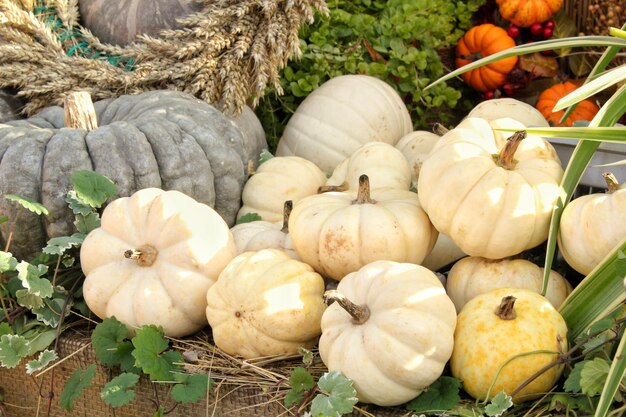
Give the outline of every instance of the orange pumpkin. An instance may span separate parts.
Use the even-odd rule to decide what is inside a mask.
[[[566,81],[568,82],[556,84],[545,90],[539,95],[536,107],[552,126],[572,126],[575,121],[580,120],[591,120],[600,109],[593,101],[587,99],[578,103],[575,109],[569,117],[560,125],[560,120],[564,114],[564,110],[560,110],[556,112],[552,111],[557,102],[566,95],[577,89],[579,85],[571,81]]]
[[[561,8],[563,0],[496,0],[499,8],[499,11],[503,18],[520,27],[528,27],[535,23],[541,23],[548,20],[553,14]]]
[[[459,40],[456,50],[456,64],[457,68],[470,63],[473,61],[515,46],[515,40],[508,35],[504,29],[489,23],[485,23],[472,28]],[[507,75],[515,66],[518,60],[518,57],[510,57],[498,61],[461,74],[464,81],[478,91],[484,92],[495,89],[505,84]]]

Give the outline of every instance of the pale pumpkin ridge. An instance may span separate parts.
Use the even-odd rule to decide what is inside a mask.
[[[380,96],[375,102],[381,109],[392,108],[404,110],[399,104],[397,100],[392,99],[397,97],[390,93],[388,84],[382,84],[371,79],[363,79],[368,86],[380,92]],[[404,112],[396,111],[392,113],[397,119],[389,122],[389,127],[398,126],[402,125],[402,129],[401,136],[411,132],[413,127],[410,123],[407,127],[406,123],[407,119],[403,120],[399,118],[401,113],[404,114]],[[386,104],[380,103],[381,98],[385,100]],[[381,110],[380,114],[384,114],[385,112]],[[396,138],[397,141],[400,137]]]
[[[291,140],[294,142],[293,153],[295,156],[299,143],[303,142],[303,146],[307,146],[304,142],[308,142],[309,147],[321,148],[323,145],[323,150],[319,151],[324,154],[332,154],[340,161],[346,158],[343,152],[333,147],[336,142],[332,141],[329,143],[325,141],[324,142],[320,142],[315,138],[311,136],[308,132],[290,125],[290,128],[299,134],[297,140]],[[310,119],[304,123],[307,125],[318,120],[317,117],[302,112],[298,116],[299,119]],[[342,140],[345,139],[353,143],[352,149],[361,146],[361,143],[350,137],[342,138]],[[325,128],[343,133],[343,132],[328,124],[324,124]],[[298,119],[299,124],[303,124]],[[333,134],[332,139],[336,139]]]

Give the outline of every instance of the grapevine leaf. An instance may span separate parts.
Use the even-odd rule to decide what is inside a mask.
[[[66,303],[65,298],[55,298],[46,302],[44,300],[44,306],[39,308],[33,309],[33,313],[35,313],[38,321],[42,322],[48,326],[55,328],[59,323],[61,315],[63,308]],[[68,301],[66,308],[68,308],[72,305]]]
[[[29,355],[32,355],[45,349],[56,339],[56,329],[51,329],[42,332],[38,332],[32,337],[27,338],[29,346]]]
[[[90,206],[85,203],[79,198],[74,190],[70,190],[67,194],[65,200],[68,204],[70,209],[72,210],[75,215],[81,215],[85,216],[93,213],[94,209]]]
[[[11,253],[2,251],[0,251],[0,274],[5,272],[14,271],[16,268],[17,264],[17,260],[13,257]]]
[[[27,339],[19,335],[5,334],[0,337],[0,364],[5,367],[9,368],[13,368],[18,365],[22,358],[26,357],[30,352],[30,348]]]
[[[299,367],[295,367],[290,374],[290,387],[291,387],[284,400],[284,404],[286,407],[290,407],[295,404],[301,402],[303,398],[303,394],[316,386],[313,378],[309,372],[305,368]]]
[[[92,333],[92,344],[97,359],[104,364],[110,367],[116,366],[120,366],[123,371],[137,373],[138,369],[134,367],[135,360],[131,353],[133,349],[132,343],[127,339],[128,335],[128,328],[122,323],[114,317],[110,317],[97,325]]]
[[[236,224],[248,223],[250,222],[262,220],[262,217],[256,213],[248,213],[243,215],[236,220]]]
[[[260,152],[259,159],[259,165],[260,165],[264,163],[273,158],[274,158],[274,156],[268,149],[264,149]]]
[[[29,361],[26,365],[26,371],[28,375],[32,375],[35,372],[43,369],[52,362],[59,358],[54,350],[45,350],[40,353],[38,359]]]
[[[492,417],[496,417],[500,416],[508,409],[513,406],[513,402],[511,396],[510,396],[504,392],[501,392],[492,398],[491,402],[485,407],[485,412],[488,416]]]
[[[180,365],[183,361],[182,355],[178,352],[168,350],[168,343],[164,337],[162,328],[152,325],[147,325],[140,328],[136,333],[132,340],[134,348],[132,355],[135,359],[135,366],[139,367],[148,375],[152,381],[174,381],[173,372],[178,371],[182,369]]]
[[[450,410],[459,404],[460,400],[459,392],[462,384],[460,380],[456,378],[446,376],[442,376],[429,386],[427,390],[411,401],[407,405],[407,409],[419,413],[430,411],[431,412],[440,412]]]
[[[71,236],[54,237],[48,240],[47,245],[43,248],[43,252],[52,255],[62,255],[66,251],[71,248],[80,246],[83,242],[86,235],[82,233],[75,233]]]
[[[115,408],[115,407],[119,407],[127,404],[134,400],[135,396],[134,388],[139,380],[139,375],[132,373],[122,373],[113,379],[104,386],[100,393],[100,396],[104,402]]]
[[[0,215],[0,224],[2,224],[8,222],[9,218],[8,216],[4,215]]]
[[[0,323],[0,336],[7,334],[13,334],[13,330],[10,324],[5,322],[1,322],[3,323]]]
[[[87,234],[101,225],[101,220],[99,214],[95,212],[91,212],[86,215],[76,215],[76,220],[73,222],[79,232],[86,235]]]
[[[43,214],[48,216],[49,211],[45,206],[38,202],[27,197],[17,195],[13,194],[6,194],[5,198],[10,201],[14,201],[18,203],[23,207],[32,212],[39,215]]]
[[[16,291],[15,296],[18,304],[29,309],[33,309],[40,308],[44,306],[44,302],[41,297],[30,292],[29,290],[23,288]]]
[[[15,267],[18,272],[18,276],[22,283],[23,287],[29,290],[34,295],[44,298],[48,298],[52,296],[53,292],[53,288],[51,282],[47,279],[40,277],[47,272],[47,266],[40,264],[36,266],[23,261],[22,261]]]
[[[81,368],[77,368],[65,385],[60,398],[60,404],[65,410],[70,411],[72,410],[74,401],[81,396],[84,390],[92,385],[92,381],[95,376],[96,366],[95,364],[91,364],[84,370]]]
[[[171,392],[171,396],[174,400],[183,404],[193,403],[205,397],[208,389],[213,381],[209,379],[207,374],[194,374],[176,373],[174,379],[180,383],[175,384]]]
[[[76,192],[76,196],[86,204],[94,208],[100,208],[107,199],[114,197],[117,193],[117,188],[114,182],[97,172],[85,170],[80,170],[71,173],[71,181],[73,188]]]
[[[608,361],[602,358],[597,357],[592,360],[586,361],[580,373],[580,380],[581,392],[586,395],[592,397],[600,394],[601,393],[609,373],[610,365]]]
[[[339,417],[344,414],[352,412],[354,406],[358,401],[352,381],[339,372],[333,371],[324,374],[318,381],[318,386],[322,393],[317,395],[314,399],[311,406],[311,415],[314,417]]]

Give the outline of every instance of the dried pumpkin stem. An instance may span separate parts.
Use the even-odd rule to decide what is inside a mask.
[[[606,172],[602,174],[602,175],[607,185],[608,189],[608,193],[612,193],[620,189],[620,185],[617,179],[613,173],[609,172]]]
[[[503,148],[501,149],[500,153],[495,156],[496,161],[498,165],[506,169],[514,169],[516,162],[514,156],[522,140],[526,138],[526,131],[518,131],[513,134],[507,141]]]
[[[95,109],[89,93],[84,91],[82,92],[72,92],[64,99],[64,123],[65,127],[79,129],[84,129],[88,131],[94,130],[98,128],[97,119]]]
[[[338,185],[325,185],[318,187],[318,189],[317,193],[320,194],[322,193],[335,191],[340,192],[346,191],[349,189],[349,185],[345,180],[342,184]]]
[[[143,245],[136,249],[131,249],[124,252],[124,257],[128,259],[136,260],[138,265],[144,267],[148,267],[154,264],[157,258],[158,252],[153,246],[149,245]]]
[[[433,129],[432,129],[434,133],[440,136],[442,136],[448,132],[450,130],[438,122],[433,125]]]
[[[370,312],[369,308],[365,305],[357,305],[351,301],[337,290],[329,290],[324,293],[324,300],[327,304],[331,301],[335,301],[347,312],[351,315],[355,324],[361,324],[366,323],[370,316]]]
[[[366,174],[362,174],[359,178],[359,186],[357,194],[357,198],[351,204],[364,204],[368,203],[371,204],[375,204],[376,200],[372,199],[370,196],[370,188],[369,179]]]
[[[289,229],[288,224],[291,212],[292,212],[293,206],[293,202],[292,200],[288,200],[284,202],[283,213],[283,225],[281,231],[284,233],[288,233]]]
[[[511,295],[509,296],[503,297],[500,304],[496,310],[495,313],[500,319],[505,320],[514,320],[516,317],[516,312],[514,308],[515,302],[517,298]]]

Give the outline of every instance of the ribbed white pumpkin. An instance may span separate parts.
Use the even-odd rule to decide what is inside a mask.
[[[551,214],[560,191],[559,185],[563,174],[561,163],[552,145],[540,137],[531,135],[522,140],[508,141],[502,133],[495,134],[488,120],[477,118],[467,118],[443,136],[422,166],[418,183],[418,195],[421,203],[437,230],[451,237],[461,250],[469,255],[498,259],[518,254],[524,250],[534,247],[546,240]],[[508,118],[506,125],[513,129],[524,130],[525,126],[520,122]],[[498,125],[499,119],[490,123]],[[506,143],[507,152],[503,151]]]
[[[324,281],[309,265],[291,258],[284,252],[276,249],[266,249],[256,252],[246,252],[238,256],[229,263],[220,275],[218,281],[206,294],[207,302],[206,315],[212,330],[215,342],[218,347],[229,354],[249,358],[273,355],[297,353],[300,347],[310,348],[316,343],[321,332],[321,317],[326,307],[323,301]]]
[[[332,175],[326,182],[325,188],[338,188],[342,191],[349,190],[357,190],[359,185],[359,177],[364,174],[368,176],[371,184],[377,188],[391,188],[408,190],[411,185],[411,169],[404,155],[392,145],[382,142],[370,142],[358,148],[355,152],[336,167]]]
[[[80,250],[81,267],[86,277],[83,287],[83,294],[89,308],[100,318],[115,317],[131,329],[146,324],[161,325],[168,336],[177,337],[188,335],[207,325],[204,311],[206,307],[206,291],[213,285],[221,271],[236,254],[233,238],[224,220],[211,207],[200,203],[178,191],[165,191],[153,188],[139,190],[131,196],[114,200],[103,211],[100,227],[88,234]]]
[[[466,256],[467,256],[449,237],[441,233],[439,233],[436,243],[432,250],[420,264],[433,271],[436,271]]]
[[[264,220],[270,222],[277,222],[282,220],[284,202],[290,200],[294,203],[305,196],[316,194],[319,187],[325,184],[327,177],[315,164],[303,158],[296,156],[288,156],[286,157],[274,157],[261,164],[256,171],[248,180],[244,186],[242,196],[243,204],[238,213],[237,218],[249,213],[257,213]]]
[[[518,259],[491,260],[479,257],[467,257],[455,263],[448,274],[446,288],[448,294],[454,303],[458,313],[467,302],[476,296],[497,288],[519,288],[541,293],[543,281],[543,269],[528,260]],[[561,275],[557,272],[551,270],[547,291],[545,296],[557,310],[572,290],[571,284]]]
[[[456,322],[456,312],[442,285],[434,273],[418,265],[385,261],[376,261],[345,277],[339,284],[335,292],[327,292],[327,297],[338,300],[329,306],[322,316],[322,335],[319,342],[319,351],[322,359],[330,371],[340,371],[354,382],[358,399],[362,402],[388,406],[401,404],[414,398],[441,376],[445,365],[452,354],[454,333]]]
[[[426,131],[414,131],[402,137],[395,146],[400,150],[407,160],[411,169],[412,183],[416,185],[421,167],[424,161],[440,138],[440,136],[434,133]]]
[[[419,264],[432,249],[438,234],[421,207],[416,193],[410,191],[387,188],[370,190],[367,175],[362,175],[358,192],[329,192],[307,197],[295,204],[289,220],[289,228],[293,246],[301,259],[323,275],[333,279],[340,280],[347,274],[355,271],[369,263],[378,260],[387,260]]]
[[[331,79],[316,89],[299,105],[287,124],[284,132],[278,144],[276,154],[280,156],[296,155],[301,156],[315,163],[327,174],[331,174],[337,165],[354,153],[364,143],[375,141],[385,142],[393,145],[403,136],[412,131],[412,122],[407,108],[401,98],[393,88],[383,81],[371,76],[363,75],[343,75]]]
[[[583,275],[589,274],[608,254],[618,244],[626,237],[626,185],[620,185],[615,177],[608,173],[604,175],[608,188],[608,193],[596,193],[576,198],[566,205],[561,218],[558,238],[559,248],[567,263]]]
[[[513,98],[506,97],[496,99],[486,100],[479,103],[468,113],[467,117],[476,117],[488,120],[492,120],[509,117],[519,121],[528,127],[549,127],[549,123],[535,107]]]

